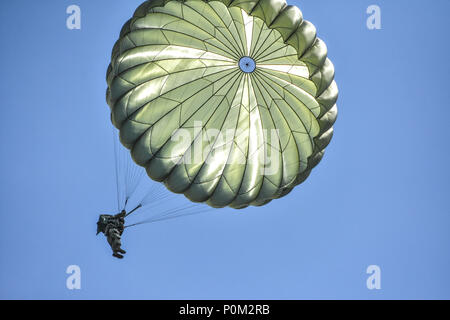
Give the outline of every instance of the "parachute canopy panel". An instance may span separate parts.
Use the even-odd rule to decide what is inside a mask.
[[[316,35],[314,26],[303,18],[297,7],[287,5],[284,0],[243,0],[201,1],[156,0],[143,3],[122,29],[119,40],[115,44],[107,74],[107,101],[111,109],[111,121],[119,129],[122,144],[129,149],[135,162],[144,167],[151,178],[164,183],[172,192],[183,193],[194,202],[205,202],[214,207],[226,207],[242,208],[250,205],[261,205],[285,195],[307,178],[311,170],[320,161],[333,133],[333,127],[337,114],[336,103],[338,92],[334,79],[334,67],[328,59],[326,46]]]

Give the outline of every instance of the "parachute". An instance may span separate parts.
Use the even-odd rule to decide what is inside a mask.
[[[320,162],[333,134],[333,125],[337,116],[336,104],[338,91],[334,78],[334,66],[328,58],[326,44],[316,36],[316,28],[303,18],[300,9],[286,4],[285,0],[235,0],[205,1],[151,0],[139,5],[132,18],[122,27],[119,39],[114,46],[107,74],[107,102],[110,107],[112,124],[120,131],[120,142],[129,150],[135,163],[144,168],[149,178],[163,183],[172,193],[183,193],[190,201],[204,203],[214,208],[229,207],[240,209],[249,206],[259,206],[286,195],[296,186],[305,181],[314,167]]]

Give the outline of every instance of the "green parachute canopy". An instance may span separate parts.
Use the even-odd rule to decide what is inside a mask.
[[[284,0],[234,0],[206,1],[150,0],[139,6],[134,15],[124,26],[113,49],[111,61],[107,74],[107,101],[111,109],[111,118],[114,126],[120,130],[120,139],[123,145],[130,150],[134,161],[145,168],[149,177],[165,184],[168,189],[176,193],[182,193],[194,202],[205,202],[211,206],[241,208],[251,205],[259,206],[287,194],[297,185],[303,182],[321,159],[325,148],[330,142],[337,113],[336,103],[338,92],[334,79],[334,68],[327,56],[327,46],[317,37],[315,27],[304,19],[298,7],[287,5]]]

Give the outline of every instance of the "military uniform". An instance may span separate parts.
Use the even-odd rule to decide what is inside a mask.
[[[125,221],[124,218],[127,213],[123,210],[122,212],[116,215],[100,215],[99,220],[97,223],[97,235],[101,232],[104,233],[107,238],[107,240],[113,251],[113,256],[122,259],[124,257],[121,255],[127,252],[121,248],[121,236],[124,230],[124,225]]]

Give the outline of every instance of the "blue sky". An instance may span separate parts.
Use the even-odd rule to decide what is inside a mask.
[[[229,209],[136,227],[124,235],[124,247],[129,251],[122,262],[112,258],[104,238],[95,236],[97,214],[116,210],[113,143],[108,108],[105,101],[105,75],[111,49],[121,27],[141,1],[98,0],[64,1],[16,1],[0,3],[2,84],[0,88],[2,123],[0,127],[1,173],[0,193],[2,218],[0,229],[0,298],[49,299],[411,299],[450,298],[450,208],[448,200],[450,186],[448,122],[450,118],[448,80],[450,74],[448,24],[449,1],[314,0],[287,1],[300,7],[305,17],[316,25],[320,37],[327,43],[330,58],[336,67],[336,80],[340,89],[339,114],[334,137],[324,159],[307,181],[286,197],[261,208],[250,208],[239,212]],[[66,8],[72,4],[80,5],[82,15],[82,30],[66,29]],[[372,4],[380,5],[382,15],[382,30],[368,30],[366,8]],[[67,290],[66,285],[66,267],[77,264],[81,269],[81,290]],[[374,264],[381,267],[381,290],[368,290],[366,268]]]

